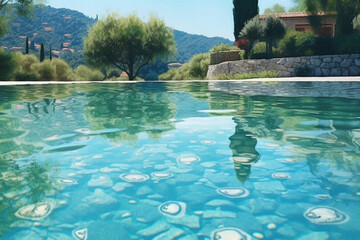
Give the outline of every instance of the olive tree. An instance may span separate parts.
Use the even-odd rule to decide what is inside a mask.
[[[90,30],[88,35],[84,42],[84,55],[88,63],[94,66],[114,66],[127,73],[129,80],[133,80],[138,76],[139,72],[142,68],[160,57],[163,61],[169,56],[174,54],[176,50],[174,36],[172,30],[166,27],[165,22],[154,16],[150,17],[147,23],[142,22],[136,15],[131,15],[127,17],[120,17],[113,13],[103,20],[99,20]]]
[[[280,39],[283,38],[286,32],[286,26],[284,22],[279,18],[272,16],[270,16],[265,19],[266,24],[265,25],[264,33],[267,45],[267,53],[268,57],[272,57],[272,48],[275,41]]]
[[[245,57],[246,59],[249,55],[253,47],[255,42],[264,36],[264,28],[265,30],[264,22],[260,19],[258,15],[257,15],[246,23],[244,27],[241,31],[239,37],[243,37],[248,39],[248,43],[246,51]]]

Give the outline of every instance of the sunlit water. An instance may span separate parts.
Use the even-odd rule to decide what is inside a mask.
[[[237,82],[199,83],[183,83],[96,84],[37,86],[0,86],[0,238],[12,240],[21,239],[111,239],[285,239],[318,240],[333,239],[360,239],[360,83],[241,83]]]

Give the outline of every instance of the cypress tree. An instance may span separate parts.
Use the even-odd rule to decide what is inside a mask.
[[[49,58],[51,62],[52,59],[52,47],[50,45],[50,49]]]
[[[43,62],[45,58],[45,54],[44,45],[45,44],[41,43],[40,54],[40,62]]]
[[[26,48],[25,53],[25,54],[29,54],[29,40],[27,36],[26,39],[26,45],[25,50]]]
[[[245,25],[247,21],[248,21],[257,15],[258,15],[259,11],[258,6],[258,0],[233,0],[233,4],[234,6],[233,10],[234,24],[234,32],[235,40],[236,42],[239,38],[239,34]]]

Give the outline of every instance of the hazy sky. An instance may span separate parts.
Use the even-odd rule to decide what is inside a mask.
[[[233,31],[232,0],[100,0],[47,0],[46,3],[52,7],[61,8],[68,8],[82,12],[86,15],[95,18],[97,13],[100,18],[105,17],[108,13],[117,12],[123,16],[136,12],[145,22],[150,14],[156,13],[161,19],[165,20],[167,26],[190,33],[203,35],[211,37],[216,36],[221,36],[233,40]],[[283,6],[287,9],[293,6],[292,0],[259,0],[260,14],[265,8],[270,7],[277,3]]]

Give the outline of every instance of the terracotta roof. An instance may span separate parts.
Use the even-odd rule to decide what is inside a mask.
[[[292,18],[307,17],[311,15],[311,12],[287,12],[285,13],[280,13],[270,14],[266,14],[260,15],[260,18],[265,18],[270,15],[280,18]],[[336,12],[318,12],[317,15],[320,16],[332,16],[336,15]]]

